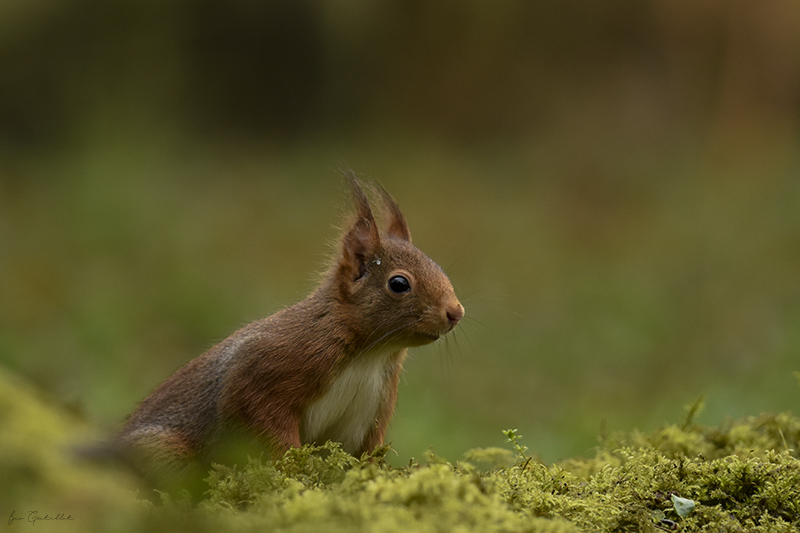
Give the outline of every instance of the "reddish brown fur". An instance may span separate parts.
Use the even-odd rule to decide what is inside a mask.
[[[303,423],[313,406],[330,419],[330,427],[318,430],[323,434],[358,425],[361,419],[375,420],[363,435],[355,435],[351,453],[368,453],[382,443],[395,406],[398,382],[407,348],[428,343],[451,330],[463,315],[463,309],[442,269],[411,244],[407,224],[395,201],[381,188],[372,189],[382,201],[387,221],[387,231],[381,236],[362,186],[350,173],[346,176],[354,199],[356,219],[343,235],[340,256],[317,289],[303,301],[243,328],[201,356],[189,362],[153,391],[132,413],[116,441],[120,451],[134,462],[174,462],[209,454],[233,426],[243,428],[279,454],[291,447],[300,446]],[[386,281],[400,274],[408,279],[413,290],[399,295],[390,289]],[[343,409],[363,404],[374,412],[337,415]],[[380,397],[372,403],[368,383],[382,383]],[[339,384],[344,396],[335,396],[333,385],[347,371],[351,372]],[[365,395],[347,399],[352,389]],[[367,372],[361,382],[361,367]]]

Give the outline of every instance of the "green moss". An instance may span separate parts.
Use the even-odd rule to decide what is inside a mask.
[[[0,370],[0,481],[0,515],[5,522],[12,513],[26,523],[33,511],[38,517],[62,515],[65,519],[52,526],[60,532],[85,531],[90,528],[124,531],[133,531],[137,524],[142,505],[130,495],[136,487],[134,480],[122,472],[103,469],[77,461],[74,451],[76,446],[87,443],[94,435],[89,427],[72,417],[51,407],[25,384]]]
[[[164,494],[158,506],[139,499],[144,490],[122,472],[78,463],[65,451],[71,445],[91,437],[91,429],[38,398],[32,390],[4,375],[0,377],[0,487],[4,513],[26,516],[29,511],[72,514],[75,520],[58,525],[59,531],[179,531],[382,532],[533,532],[622,531],[777,531],[800,532],[800,420],[788,414],[767,414],[725,422],[717,427],[698,426],[689,418],[682,426],[670,425],[649,433],[635,432],[610,436],[599,445],[593,457],[572,459],[549,466],[530,457],[517,431],[506,431],[507,447],[469,450],[461,461],[453,463],[429,453],[423,464],[414,462],[403,468],[392,468],[384,460],[388,447],[368,457],[355,459],[333,443],[291,450],[274,464],[253,459],[241,467],[216,465],[207,478],[208,492],[197,506],[179,494]]]
[[[649,434],[635,432],[608,439],[591,459],[573,459],[551,467],[540,465],[519,466],[493,474],[502,480],[502,491],[508,502],[520,510],[533,516],[560,516],[568,519],[583,529],[607,531],[618,530],[647,531],[664,519],[680,522],[683,531],[698,531],[709,527],[736,530],[744,527],[748,531],[797,530],[800,525],[800,463],[797,456],[798,420],[789,414],[765,415],[729,422],[717,428],[668,426]],[[682,520],[674,510],[672,494],[697,502],[696,510]]]
[[[396,532],[409,531],[432,532],[468,531],[509,532],[569,532],[578,530],[565,520],[548,520],[526,516],[504,502],[502,493],[496,489],[493,478],[467,464],[455,466],[445,462],[433,462],[425,466],[416,464],[400,469],[391,468],[375,457],[357,461],[342,451],[338,445],[329,443],[321,447],[307,447],[291,451],[273,467],[252,461],[241,471],[218,468],[209,480],[212,487],[204,510],[222,510],[245,529],[269,526],[276,530],[307,531],[355,531]]]
[[[494,448],[472,450],[455,466],[431,455],[426,465],[413,464],[404,468],[391,468],[378,460],[355,461],[333,444],[294,450],[273,467],[252,461],[244,470],[218,469],[212,477],[208,508],[226,508],[250,524],[259,515],[267,523],[297,532],[332,522],[334,530],[363,531],[417,530],[422,531],[652,531],[678,524],[683,531],[719,530],[800,531],[800,462],[797,457],[798,420],[789,414],[766,415],[728,422],[716,428],[667,426],[649,434],[635,432],[606,439],[593,458],[572,459],[552,466],[528,459],[518,437],[509,441],[514,451]],[[696,506],[682,517],[676,512],[674,496],[688,500]],[[521,462],[507,466],[515,453]],[[478,469],[478,463],[489,464],[488,469]]]

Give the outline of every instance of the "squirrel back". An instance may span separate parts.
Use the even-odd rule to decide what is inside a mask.
[[[412,244],[406,220],[393,198],[379,186],[370,186],[383,211],[386,229],[380,233],[362,184],[350,173],[345,176],[355,205],[355,215],[341,239],[340,253],[318,287],[305,299],[266,318],[251,323],[178,370],[138,405],[114,441],[121,455],[141,471],[173,469],[195,459],[211,456],[233,428],[242,429],[277,456],[292,447],[332,440],[342,443],[344,450],[357,456],[372,451],[382,443],[396,403],[398,381],[407,348],[431,343],[457,326],[465,312],[443,270]]]

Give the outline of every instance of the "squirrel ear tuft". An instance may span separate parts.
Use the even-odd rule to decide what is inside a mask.
[[[381,198],[384,208],[387,221],[387,226],[386,233],[391,236],[404,240],[411,243],[411,235],[405,218],[394,198],[381,186],[376,184],[370,184],[373,191]]]
[[[380,246],[379,232],[366,195],[358,180],[351,171],[345,171],[345,177],[355,204],[356,219],[345,235],[342,244],[342,254],[339,267],[342,274],[350,281],[354,281],[363,277],[367,270],[367,266]]]

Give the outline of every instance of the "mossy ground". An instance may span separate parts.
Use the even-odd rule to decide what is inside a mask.
[[[489,532],[646,531],[800,531],[800,419],[788,414],[764,414],[709,427],[692,424],[691,416],[681,425],[667,426],[650,433],[635,432],[604,437],[592,458],[573,458],[549,466],[528,455],[519,435],[511,431],[507,448],[474,449],[466,453],[461,461],[449,462],[433,454],[400,468],[388,466],[383,459],[390,449],[383,449],[370,458],[356,459],[332,444],[294,450],[272,465],[254,459],[242,467],[217,466],[208,476],[208,490],[200,502],[192,505],[180,494],[162,494],[158,505],[143,500],[146,490],[124,473],[76,462],[67,451],[71,444],[91,437],[91,430],[40,399],[23,384],[0,375],[0,462],[2,513],[27,520],[33,510],[40,516],[72,516],[72,520],[36,522],[37,531],[218,531],[350,531]],[[677,513],[672,496],[693,500],[696,508],[684,516]],[[9,527],[28,527],[16,520]]]

